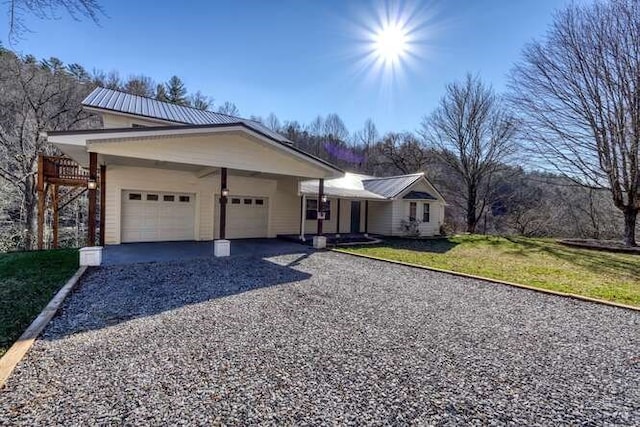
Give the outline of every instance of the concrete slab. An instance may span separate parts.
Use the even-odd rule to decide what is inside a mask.
[[[186,260],[200,258],[214,258],[214,246],[213,241],[182,241],[180,242],[165,242],[131,243],[106,246],[103,251],[103,265],[118,265],[151,262],[162,262]],[[273,239],[238,239],[231,241],[231,256],[253,255],[258,256],[272,256],[309,251],[311,249],[301,244]]]

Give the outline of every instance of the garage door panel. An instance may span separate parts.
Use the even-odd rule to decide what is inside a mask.
[[[268,198],[259,196],[250,196],[232,195],[228,197],[227,212],[227,217],[226,234],[227,238],[264,238],[268,237]]]
[[[194,240],[195,212],[195,195],[190,193],[160,192],[150,192],[126,190],[122,195],[122,219],[121,224],[122,242],[166,241],[177,240]]]

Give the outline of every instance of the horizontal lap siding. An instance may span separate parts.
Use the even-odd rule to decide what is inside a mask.
[[[295,234],[299,233],[300,219],[300,198],[298,195],[298,180],[292,177],[290,178],[283,178],[277,181],[276,191],[273,195],[270,207],[270,237],[275,237],[280,234]]]
[[[369,201],[369,216],[368,231],[373,234],[388,235],[392,235],[393,211],[393,202],[385,202]],[[364,206],[362,208],[364,211]]]

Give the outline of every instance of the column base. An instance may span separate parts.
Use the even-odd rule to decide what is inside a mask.
[[[102,247],[98,246],[94,246],[92,247],[85,247],[79,249],[79,262],[80,266],[100,266],[102,259]]]
[[[214,256],[217,257],[226,257],[230,256],[230,240],[225,240],[219,239],[214,241]]]
[[[316,249],[322,249],[326,248],[326,237],[324,236],[314,236],[313,239],[313,247]]]

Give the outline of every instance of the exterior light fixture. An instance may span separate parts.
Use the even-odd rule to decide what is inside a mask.
[[[223,188],[221,192],[222,197],[228,197],[229,193],[229,190],[227,188]]]
[[[323,195],[321,199],[322,203],[326,203],[327,201],[327,196],[325,195]]]
[[[87,183],[87,188],[90,190],[96,190],[97,188],[97,181],[94,179],[89,179]]]

